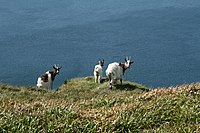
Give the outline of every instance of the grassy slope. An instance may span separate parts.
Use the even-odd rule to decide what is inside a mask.
[[[0,87],[0,132],[67,132],[127,132],[131,131],[140,132],[191,132],[200,132],[200,83],[196,83],[188,85],[184,85],[176,87],[154,89],[149,91],[144,86],[134,83],[128,82],[124,82],[123,85],[117,85],[115,89],[110,90],[107,82],[100,84],[95,84],[92,78],[88,77],[86,78],[78,78],[67,81],[58,90],[50,91],[28,87],[19,87],[1,84]]]

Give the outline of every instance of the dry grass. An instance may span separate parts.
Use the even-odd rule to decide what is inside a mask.
[[[42,89],[37,89],[33,87],[20,87],[8,85],[0,84],[0,132],[200,132],[200,90],[200,83],[196,83],[192,84],[166,88],[157,88],[149,91],[147,88],[139,84],[129,82],[125,82],[121,85],[116,85],[114,90],[108,90],[109,86],[105,79],[102,84],[96,84],[90,76],[85,78],[78,78],[67,81],[60,87],[57,90],[49,91]]]

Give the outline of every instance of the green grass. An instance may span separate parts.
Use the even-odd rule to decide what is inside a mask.
[[[84,78],[78,78],[67,81],[60,87],[56,90],[48,91],[44,89],[38,89],[34,87],[23,87],[1,84],[0,87],[0,132],[16,132],[20,133],[25,132],[82,132],[88,133],[89,132],[136,132],[200,132],[200,83],[196,83],[192,84],[166,88],[149,89],[142,85],[132,82],[124,81],[122,85],[118,84],[113,87],[115,88],[110,91],[108,83],[105,79],[101,84],[94,83],[94,79],[90,77],[86,77]]]

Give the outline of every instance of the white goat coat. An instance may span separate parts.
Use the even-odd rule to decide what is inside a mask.
[[[102,72],[103,74],[102,70],[102,66],[100,65],[95,65],[94,72],[93,72],[95,80],[96,83],[98,79],[99,84],[102,77]]]
[[[118,79],[119,80],[123,78],[123,69],[120,65],[119,67],[119,63],[115,62],[110,64],[109,64],[106,70],[106,76],[108,77],[110,74],[111,78],[111,83],[115,83]]]
[[[52,87],[52,83],[51,74],[50,75],[49,71],[47,71],[46,74],[48,74],[48,82],[44,82],[41,78],[41,77],[38,78],[37,83],[37,87],[41,88],[40,87],[48,88]]]
[[[102,75],[102,66],[100,65],[96,65],[94,69],[94,76],[100,76]],[[97,74],[98,72],[98,75]]]

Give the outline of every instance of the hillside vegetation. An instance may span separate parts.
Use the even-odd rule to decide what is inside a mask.
[[[110,90],[109,87],[108,82],[105,81],[101,84],[94,83],[94,79],[90,77],[83,78],[78,78],[67,81],[60,87],[55,90],[48,91],[44,89],[38,89],[34,87],[20,87],[2,84],[0,86],[0,132],[20,132],[18,133],[27,132],[59,132],[57,133],[66,132],[86,132],[84,133],[93,132],[149,132],[200,132],[200,83],[196,83],[174,87],[165,88],[149,89],[142,85],[126,81],[121,85],[116,85],[114,89]]]

